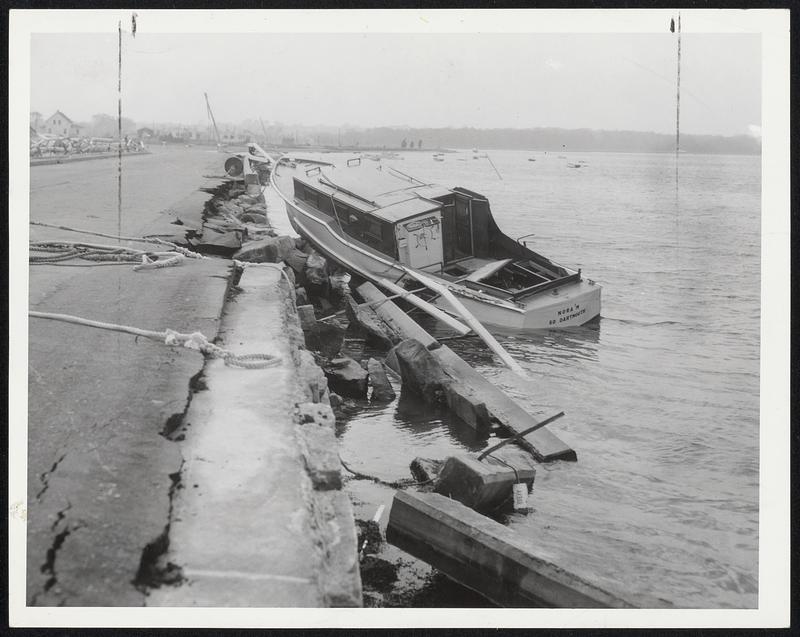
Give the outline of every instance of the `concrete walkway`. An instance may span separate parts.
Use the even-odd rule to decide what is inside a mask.
[[[361,606],[361,595],[354,524],[348,496],[339,490],[341,482],[333,425],[334,418],[327,401],[326,381],[307,353],[297,350],[302,340],[289,285],[280,285],[281,270],[267,266],[247,266],[234,301],[230,304],[223,323],[222,346],[238,354],[274,354],[281,357],[280,364],[264,369],[236,369],[219,360],[208,361],[202,383],[204,389],[195,395],[184,419],[185,440],[180,443],[184,461],[181,487],[174,496],[169,550],[165,561],[180,567],[183,580],[178,586],[163,586],[150,594],[146,605],[193,606]]]
[[[284,348],[282,368],[240,371],[211,361],[206,382],[226,388],[219,397],[203,390],[204,357],[197,352],[123,334],[41,319],[29,320],[27,604],[43,606],[140,606],[146,603],[201,603],[207,605],[349,605],[360,602],[360,583],[346,562],[351,538],[329,533],[341,519],[354,535],[351,511],[338,490],[319,491],[302,445],[305,438],[294,430],[293,403],[320,401],[325,385],[313,390],[314,370],[301,365],[303,354],[273,341],[286,338],[285,302],[267,298],[269,286],[277,296],[276,273],[265,269],[261,311],[273,313],[268,321],[250,316],[240,330],[237,313],[257,297],[252,293],[234,294],[225,345],[240,353]],[[197,188],[218,185],[221,168],[222,155],[205,149],[170,148],[124,158],[120,207],[116,162],[86,162],[38,167],[31,171],[31,220],[128,236],[139,236],[165,223],[176,203],[198,200]],[[135,273],[129,265],[100,267],[30,266],[30,308],[153,330],[200,331],[211,340],[219,333],[233,263],[220,259],[188,260],[179,267]],[[199,576],[224,571],[285,577],[274,594],[245,577],[233,591],[217,575]],[[31,240],[85,241],[112,244],[114,240],[31,226]],[[225,415],[227,434],[201,426]],[[186,562],[185,572],[168,564],[173,553]],[[220,494],[241,498],[222,510]],[[331,573],[348,573],[352,575],[339,585]],[[193,510],[197,512],[194,526],[184,526]],[[335,546],[347,547],[339,564]],[[277,595],[289,586],[295,588],[290,597]],[[266,421],[253,416],[261,411],[272,415]],[[205,468],[202,458],[211,457],[216,464]],[[193,490],[205,500],[186,498]],[[263,465],[251,454],[258,449]],[[283,326],[276,334],[269,325]]]

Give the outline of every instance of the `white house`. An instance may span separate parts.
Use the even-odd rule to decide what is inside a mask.
[[[65,136],[79,136],[82,129],[58,109],[54,114],[44,121],[40,129],[41,132],[49,134]]]

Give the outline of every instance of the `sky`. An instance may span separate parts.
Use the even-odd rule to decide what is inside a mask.
[[[207,92],[219,123],[261,118],[266,122],[309,125],[511,128],[550,127],[648,131],[675,133],[677,42],[666,23],[663,33],[524,33],[326,33],[176,34],[148,33],[141,27],[135,37],[123,31],[122,60],[122,113],[141,124],[159,122],[208,123],[203,92]],[[743,33],[681,34],[681,132],[689,134],[758,134],[761,124],[761,35]],[[31,39],[31,108],[47,117],[58,108],[75,121],[88,121],[94,113],[117,113],[118,38],[116,30],[108,34],[34,33]]]

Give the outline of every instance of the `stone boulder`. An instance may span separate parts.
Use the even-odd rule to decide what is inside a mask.
[[[285,260],[289,254],[294,248],[292,238],[287,236],[281,236],[277,237],[268,237],[250,242],[241,248],[232,258],[242,261],[261,263],[267,262],[272,263],[277,263]]]
[[[428,483],[434,482],[438,477],[444,463],[444,461],[426,458],[418,457],[411,462],[410,467],[412,475],[417,482]]]
[[[480,461],[475,457],[465,454],[448,458],[440,472],[435,488],[436,492],[451,498],[481,513],[491,513],[505,505],[512,505],[512,487],[518,481],[525,484],[529,492],[535,479],[535,469],[531,466],[510,467],[489,456]]]
[[[308,256],[306,253],[294,247],[289,253],[284,260],[298,274],[302,273],[305,269]]]
[[[317,321],[309,330],[305,332],[305,342],[308,349],[320,352],[327,359],[332,359],[340,352],[344,341],[345,329],[323,321]]]
[[[393,348],[400,375],[404,386],[421,396],[426,402],[435,404],[445,402],[446,398],[445,388],[452,382],[450,378],[444,371],[438,361],[422,343],[414,339],[406,339]]]
[[[369,380],[373,388],[371,398],[373,402],[390,402],[396,398],[396,394],[388,378],[382,362],[374,358],[370,358],[367,363],[367,369],[369,376]]]
[[[308,254],[304,272],[305,272],[306,280],[313,285],[324,285],[328,279],[327,260],[317,253]]]
[[[358,305],[350,295],[346,295],[344,301],[346,314],[351,326],[355,328],[357,332],[363,333],[370,344],[384,350],[388,349],[401,340],[393,333],[372,308],[366,305],[362,306]]]
[[[358,362],[348,357],[341,357],[329,361],[322,366],[328,381],[329,389],[341,396],[364,399],[367,395],[368,374]]]

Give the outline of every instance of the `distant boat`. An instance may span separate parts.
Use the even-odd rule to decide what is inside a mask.
[[[291,225],[320,252],[352,273],[382,285],[405,281],[416,286],[420,283],[437,294],[446,289],[481,322],[511,329],[554,328],[581,325],[600,315],[601,287],[582,277],[580,270],[564,268],[504,234],[493,218],[487,198],[463,187],[449,188],[421,181],[386,165],[367,164],[356,157],[338,165],[314,158],[283,157],[272,172],[271,183],[285,203]],[[437,296],[430,301],[446,311],[454,311],[444,296]]]
[[[534,162],[537,160],[534,158],[528,158],[528,161],[530,162]]]

